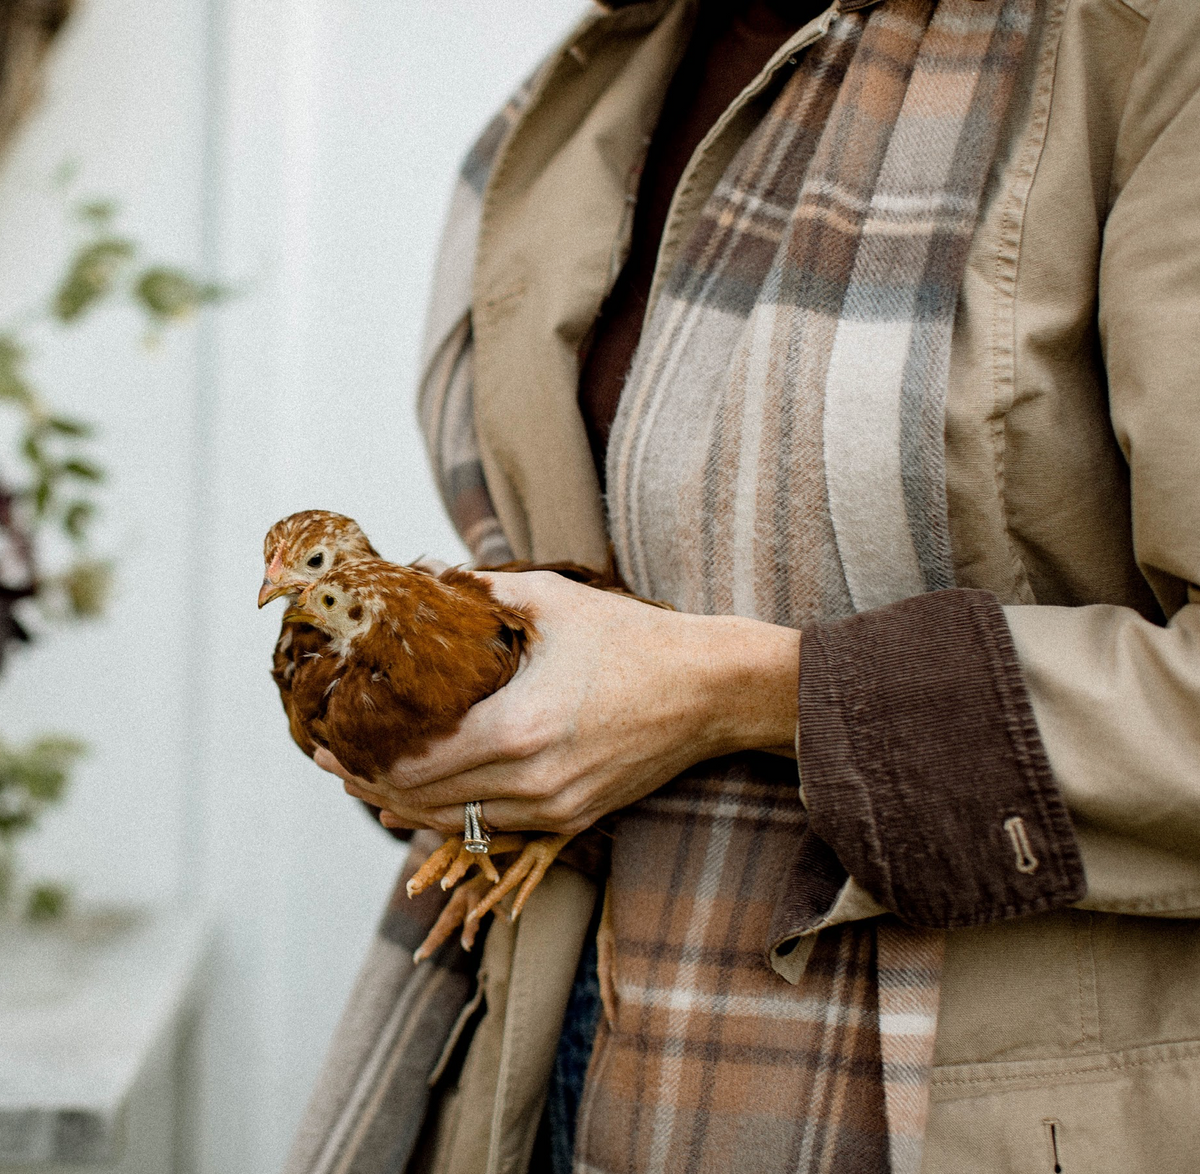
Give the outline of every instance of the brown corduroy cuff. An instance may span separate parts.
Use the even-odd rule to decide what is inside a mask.
[[[799,698],[801,786],[813,833],[826,842],[848,873],[880,903],[913,925],[943,928],[972,926],[1065,906],[1082,898],[1087,888],[1072,825],[1042,744],[1015,650],[999,601],[989,592],[957,589],[934,592],[804,630]],[[806,882],[793,871],[781,895],[780,906],[803,906],[795,887]]]

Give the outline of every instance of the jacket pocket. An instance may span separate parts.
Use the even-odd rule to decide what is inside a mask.
[[[1200,1145],[1200,1041],[1192,1040],[1112,1052],[1059,1057],[1055,1059],[938,1066],[934,1071],[922,1174],[1171,1174],[1195,1174]]]

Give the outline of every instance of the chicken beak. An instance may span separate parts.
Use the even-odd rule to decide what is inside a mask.
[[[268,578],[264,578],[258,597],[258,607],[262,608],[267,603],[283,595],[287,594],[294,589],[293,585],[288,583],[274,583]]]
[[[298,598],[292,602],[285,612],[282,618],[283,623],[302,623],[316,626],[319,622],[319,618],[306,609],[311,584],[299,585],[301,589]]]
[[[294,585],[283,580],[284,567],[282,559],[284,543],[280,542],[274,550],[272,559],[266,570],[258,598],[258,607],[262,608],[265,604],[282,595],[288,593],[294,589]]]
[[[318,622],[318,617],[307,611],[302,607],[298,605],[293,605],[286,610],[282,618],[282,623],[302,623],[316,626]]]

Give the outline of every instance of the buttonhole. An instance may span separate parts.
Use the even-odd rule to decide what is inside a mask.
[[[1042,1122],[1046,1130],[1047,1138],[1054,1174],[1062,1174],[1063,1168],[1061,1164],[1059,1153],[1059,1138],[1062,1127],[1061,1122],[1056,1119],[1046,1119]]]
[[[1036,871],[1039,866],[1039,861],[1033,853],[1023,819],[1017,815],[1004,820],[1003,827],[1013,846],[1015,857],[1015,866],[1018,871],[1025,874],[1030,874]]]

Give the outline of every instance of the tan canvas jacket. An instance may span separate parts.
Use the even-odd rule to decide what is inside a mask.
[[[1003,602],[1047,753],[1079,834],[1089,893],[1075,909],[949,933],[925,1172],[1182,1172],[1200,1168],[1200,933],[1191,918],[1200,914],[1200,93],[1200,4],[1193,0],[1044,0],[968,262],[953,337],[946,421],[948,500],[958,583],[991,591]],[[686,32],[688,0],[660,0],[589,15],[542,70],[485,189],[470,308],[475,345],[475,416],[490,494],[517,555],[539,559],[603,560],[606,543],[601,497],[576,400],[579,349],[624,258],[638,166]],[[588,902],[578,880],[559,878],[526,912],[515,935],[497,921],[485,955],[497,1008],[471,1050],[461,1099],[495,1096],[494,1128],[442,1150],[439,1170],[520,1170],[536,1120],[553,1031],[520,1031],[536,1020],[556,916],[578,917]],[[774,70],[827,29],[832,9],[787,43],[701,142],[677,189],[658,258],[656,290],[722,169],[759,119]],[[851,880],[830,921],[873,915],[880,907]],[[517,992],[522,1013],[504,1017],[502,994]]]

